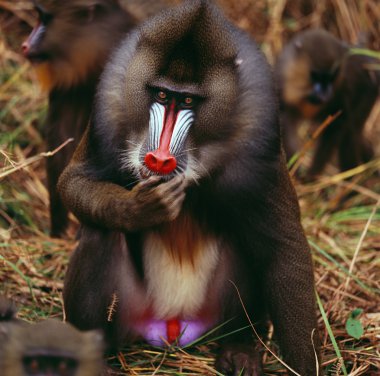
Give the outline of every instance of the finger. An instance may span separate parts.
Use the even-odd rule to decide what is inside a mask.
[[[157,186],[162,182],[162,178],[159,176],[153,175],[155,176],[151,176],[147,179],[141,182],[136,186],[139,190],[143,191],[144,190],[148,190]]]
[[[186,193],[184,190],[183,186],[181,185],[174,190],[165,195],[165,200],[170,202],[175,201],[178,197],[182,196],[185,197]]]
[[[177,210],[179,211],[182,207],[182,205],[186,195],[184,194],[186,193],[181,193],[173,200],[170,207],[171,207],[171,210]]]
[[[181,176],[176,176],[176,177],[167,182],[164,183],[159,186],[158,188],[160,191],[162,195],[166,195],[177,190],[177,189],[182,190],[184,189],[180,187],[183,185],[184,178]]]

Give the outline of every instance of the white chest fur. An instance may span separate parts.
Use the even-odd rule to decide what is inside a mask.
[[[205,303],[206,295],[211,280],[220,258],[220,250],[219,241],[213,237],[203,232],[199,225],[195,224],[187,217],[182,216],[174,222],[164,226],[162,231],[153,231],[146,234],[144,245],[144,265],[148,298],[152,305],[154,313],[157,319],[168,319],[176,317],[193,318]]]

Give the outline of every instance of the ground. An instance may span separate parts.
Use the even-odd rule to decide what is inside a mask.
[[[13,298],[19,308],[19,317],[31,322],[50,317],[63,319],[62,285],[68,259],[76,244],[75,233],[77,225],[74,217],[68,238],[60,240],[49,238],[48,197],[45,186],[43,121],[46,111],[46,94],[41,92],[30,66],[19,53],[19,43],[29,31],[34,18],[28,1],[0,1],[0,293]],[[303,224],[310,244],[315,266],[316,292],[318,296],[319,328],[322,335],[322,363],[328,375],[377,375],[380,368],[379,340],[380,336],[380,193],[379,164],[380,150],[377,150],[377,159],[346,174],[340,174],[332,164],[316,182],[304,184],[294,179],[301,206]],[[350,2],[329,0],[321,1],[313,7],[306,1],[236,1],[220,0],[229,16],[258,40],[271,62],[288,37],[298,30],[311,26],[323,26],[347,41],[354,43],[359,32],[367,27],[370,48],[380,49],[379,11],[375,0],[369,1],[360,7]],[[216,375],[213,366],[216,346],[211,336],[194,348],[160,351],[144,345],[124,349],[111,363],[123,374],[138,375]],[[380,127],[380,104],[377,104],[366,126],[367,132],[374,144],[378,146]],[[284,375],[286,370],[267,350],[264,356],[266,375]],[[306,150],[299,167],[301,171],[310,160],[310,150]],[[350,190],[356,193],[342,203],[342,199]],[[277,351],[270,338],[267,343],[272,350]]]

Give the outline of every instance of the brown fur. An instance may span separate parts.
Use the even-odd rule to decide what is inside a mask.
[[[43,367],[50,362],[49,357],[59,358],[62,363],[63,367],[70,366],[71,359],[78,363],[74,367],[75,376],[97,376],[101,374],[103,363],[102,359],[103,347],[103,343],[102,336],[97,332],[82,333],[70,325],[53,320],[48,320],[40,322],[36,324],[30,324],[15,318],[15,310],[12,302],[0,297],[0,317],[4,316],[4,312],[9,312],[11,306],[14,314],[6,319],[0,320],[0,367],[2,376],[12,376],[21,375],[30,376],[35,374],[36,370],[31,374],[25,368],[25,357],[29,357],[31,363],[34,358],[35,366],[39,368],[39,375],[51,374],[53,371],[55,375],[59,375],[63,374],[64,370],[60,370],[58,361],[49,372]]]
[[[174,261],[181,264],[184,262],[192,264],[194,268],[194,260],[202,249],[207,238],[207,234],[204,234],[198,223],[194,222],[190,214],[182,214],[174,221],[161,225],[157,232],[162,240]]]
[[[356,55],[350,54],[349,47],[344,43],[325,31],[316,29],[300,33],[285,47],[278,60],[276,69],[278,78],[282,110],[282,118],[287,156],[289,158],[300,148],[297,132],[299,123],[305,118],[315,125],[321,124],[330,115],[341,113],[328,127],[323,133],[318,141],[311,166],[308,172],[309,178],[313,178],[322,172],[326,164],[337,149],[339,166],[342,171],[353,168],[362,163],[368,162],[373,156],[373,151],[371,145],[365,138],[363,132],[365,123],[378,96],[380,84],[380,73],[366,69],[368,64],[374,63],[376,59],[363,55]],[[322,82],[329,88],[330,93],[323,95],[319,103],[311,101],[310,96],[315,95],[315,84]],[[326,77],[324,82],[312,77],[316,74]]]
[[[224,334],[236,331],[248,323],[234,286],[238,289],[250,317],[264,337],[267,317],[272,320],[281,352],[288,364],[302,375],[314,376],[317,372],[311,334],[316,327],[313,270],[308,244],[302,229],[296,194],[289,177],[281,145],[276,96],[269,66],[253,41],[229,23],[217,9],[206,0],[191,0],[148,21],[129,35],[106,66],[99,85],[92,120],[70,164],[60,178],[59,189],[65,202],[82,223],[81,238],[69,264],[64,286],[65,309],[68,321],[80,328],[103,328],[111,346],[116,347],[139,336],[149,340],[138,328],[148,319],[166,321],[173,319],[200,321],[207,329],[229,321],[220,331]],[[167,174],[152,173],[143,158],[152,150],[150,112],[158,103],[151,86],[170,93],[200,96],[198,105],[192,109],[194,118],[182,147],[174,152],[179,167]],[[255,376],[262,375],[261,360],[250,330],[224,337],[216,365],[219,372],[231,375]],[[107,319],[114,295],[119,298],[110,323]]]
[[[48,92],[52,90],[56,83],[56,81],[53,73],[51,70],[51,65],[48,63],[40,63],[34,67],[37,78],[39,82],[40,86],[43,91]]]
[[[51,234],[55,236],[60,236],[65,232],[68,222],[67,213],[56,190],[56,185],[60,174],[68,162],[88,123],[91,110],[97,82],[104,65],[110,53],[124,35],[135,23],[133,17],[121,8],[117,0],[69,0],[64,2],[47,0],[35,0],[34,5],[41,11],[40,21],[28,39],[23,45],[24,55],[33,63],[42,88],[49,92],[49,108],[45,126],[48,150],[54,150],[69,138],[74,138],[74,142],[63,149],[47,161],[47,171],[50,200]]]

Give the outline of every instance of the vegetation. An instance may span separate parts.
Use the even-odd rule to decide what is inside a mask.
[[[48,234],[48,197],[45,185],[44,159],[48,157],[45,151],[42,124],[46,111],[46,95],[41,92],[29,65],[19,53],[21,41],[29,32],[33,19],[30,2],[18,0],[0,0],[0,293],[13,298],[20,308],[19,317],[31,322],[50,317],[62,319],[62,284],[68,259],[76,244],[75,237],[77,225],[74,217],[67,239],[59,240],[50,238]],[[380,336],[380,184],[379,174],[380,158],[340,175],[331,164],[323,177],[312,183],[295,182],[303,215],[303,224],[309,240],[315,264],[315,276],[319,307],[319,327],[322,338],[323,366],[327,375],[377,375],[380,368],[379,340]],[[380,50],[380,11],[377,0],[356,1],[322,0],[317,2],[302,0],[243,0],[235,1],[219,0],[231,18],[257,38],[271,62],[287,39],[297,31],[314,26],[324,27],[348,42],[355,43],[361,31],[367,32],[368,48]],[[147,375],[216,375],[213,366],[216,347],[212,333],[193,348],[160,350],[141,344],[127,348],[110,361],[119,371],[114,374]],[[365,127],[375,146],[380,142],[380,104],[378,103]],[[264,355],[266,375],[285,375],[284,366],[267,350]],[[308,163],[313,142],[309,142],[295,167],[302,170]],[[277,349],[270,337],[266,344],[277,354]]]

